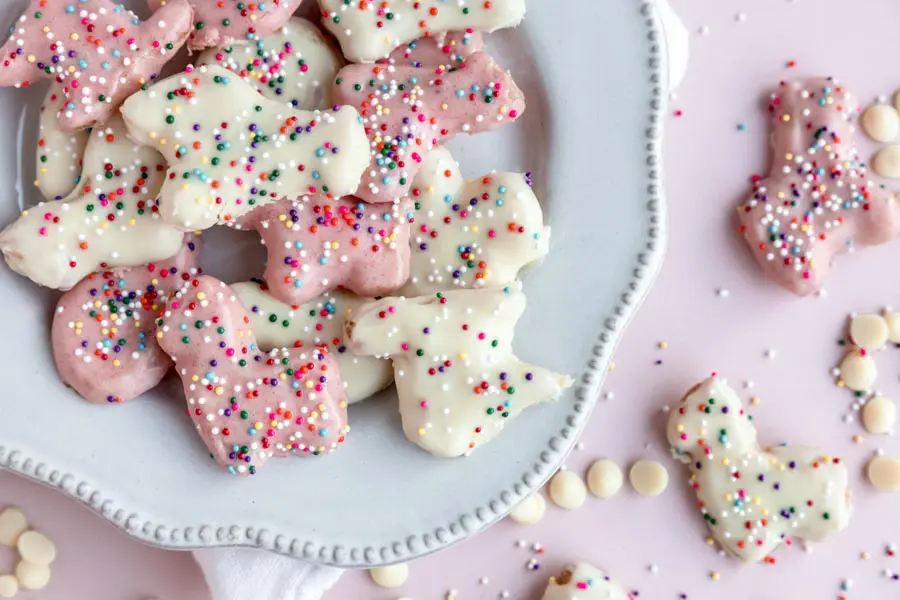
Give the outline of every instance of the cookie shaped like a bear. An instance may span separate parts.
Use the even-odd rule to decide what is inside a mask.
[[[750,563],[762,560],[792,536],[811,542],[818,542],[843,529],[849,521],[851,510],[847,468],[841,460],[813,448],[783,445],[764,450],[758,443],[756,429],[734,391],[721,379],[712,377],[694,387],[670,414],[668,425],[668,439],[676,456],[691,466],[691,484],[697,495],[701,512],[714,537],[725,550],[742,561]]]
[[[64,109],[67,102],[60,84],[52,84],[49,89],[40,110],[39,127],[39,137],[37,147],[37,169],[35,185],[46,200],[60,200],[71,194],[80,181],[86,144],[90,138],[90,130],[82,130],[74,132],[64,132],[59,125],[59,113]]]
[[[622,587],[602,571],[586,563],[579,563],[566,567],[558,578],[552,576],[541,600],[634,600],[633,596],[625,591]]]

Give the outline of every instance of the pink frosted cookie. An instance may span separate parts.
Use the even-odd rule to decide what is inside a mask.
[[[579,563],[565,568],[559,577],[552,577],[541,600],[635,600],[633,596],[625,591],[622,587],[602,571],[586,563]]]
[[[519,283],[510,287],[476,291],[458,290],[417,298],[385,298],[362,306],[348,319],[345,341],[352,352],[362,355],[392,358],[403,427],[408,440],[437,456],[454,457],[465,455],[496,437],[508,422],[532,405],[553,401],[573,382],[570,378],[520,361],[511,349],[515,326],[525,309],[526,300]]]
[[[273,297],[290,304],[303,304],[328,291],[343,287],[361,296],[371,297],[388,295],[401,287],[408,279],[410,258],[409,241],[412,207],[410,202],[398,202],[388,205],[368,205],[351,196],[338,199],[329,199],[322,196],[302,196],[295,200],[282,200],[259,208],[237,222],[240,228],[255,228],[260,234],[268,252],[265,279]]]
[[[67,102],[64,110],[59,113],[59,122],[61,130],[71,132],[105,122],[125,99],[151,80],[184,43],[190,30],[192,11],[186,0],[172,0],[143,23],[131,12],[112,0],[31,0],[27,9],[12,27],[10,38],[0,51],[0,86],[23,87],[41,78],[48,78],[60,83]]]
[[[287,22],[303,0],[249,0],[245,2],[238,0],[188,0],[194,12],[194,25],[187,44],[191,50],[199,50],[239,41],[254,41],[272,34]],[[172,3],[177,0],[146,0],[153,11]]]
[[[13,270],[46,287],[67,290],[92,273],[117,267],[138,266],[170,258],[182,247],[183,233],[164,223],[157,213],[156,195],[163,181],[166,166],[163,157],[152,148],[136,145],[128,138],[122,118],[113,117],[106,125],[94,128],[86,148],[81,183],[69,198],[61,202],[46,202],[23,212],[19,218],[0,233],[0,251]]]
[[[346,401],[337,361],[323,349],[278,349],[267,354],[260,351],[246,310],[229,287],[215,278],[202,276],[188,283],[169,303],[164,315],[157,322],[157,340],[162,349],[171,356],[184,385],[188,412],[215,461],[234,475],[253,475],[272,457],[317,456],[333,451],[343,442],[348,431]]]
[[[389,55],[395,48],[422,37],[434,37],[442,43],[444,33],[470,30],[493,31],[518,25],[525,17],[525,0],[495,0],[488,2],[460,0],[452,3],[442,0],[399,0],[375,1],[319,0],[325,26],[338,40],[346,57],[353,62],[371,62]]]
[[[168,78],[129,98],[121,108],[130,133],[134,139],[157,148],[166,158],[170,166],[168,176],[160,192],[160,212],[166,221],[186,231],[206,229],[217,224],[226,224],[257,206],[306,193],[326,193],[338,197],[354,192],[369,161],[368,142],[357,112],[349,106],[331,111],[299,111],[264,97],[234,74],[217,66],[202,66]]]
[[[810,542],[822,541],[847,526],[851,512],[847,468],[841,460],[808,447],[782,445],[766,450],[759,446],[756,429],[736,393],[722,379],[711,377],[690,390],[669,417],[668,439],[676,456],[691,466],[691,485],[697,495],[701,512],[713,536],[727,552],[747,563],[762,561],[782,543],[790,544],[790,535]]]
[[[39,137],[37,147],[37,174],[35,184],[46,200],[59,200],[67,196],[73,191],[80,181],[84,151],[90,136],[90,130],[71,132],[61,131],[59,123],[59,114],[67,104],[60,84],[51,84],[40,110],[39,127]]]
[[[163,311],[166,299],[198,273],[199,237],[187,236],[184,246],[176,256],[165,261],[141,266],[93,273],[63,295],[58,303],[51,330],[54,357],[61,379],[90,403],[121,403],[134,399],[156,386],[171,367],[172,361],[158,346],[155,339],[155,318]]]
[[[390,202],[407,193],[425,155],[439,144],[445,143],[458,133],[471,134],[493,130],[518,118],[525,109],[524,95],[509,75],[486,53],[476,53],[456,69],[403,67],[388,65],[349,65],[339,73],[334,90],[335,103],[350,105],[358,109],[363,118],[371,149],[371,163],[363,176],[363,182],[355,194],[368,202]]]
[[[391,64],[421,68],[426,67],[448,66],[453,67],[459,66],[472,54],[483,51],[485,47],[482,32],[469,29],[465,31],[452,32],[436,37],[424,37],[410,42],[399,47],[392,52],[388,58],[379,60],[379,64]]]
[[[505,285],[514,281],[523,267],[541,260],[549,251],[550,228],[545,226],[541,207],[531,188],[530,175],[519,173],[496,173],[465,181],[457,164],[448,150],[438,147],[427,156],[413,183],[410,196],[415,206],[415,219],[411,246],[410,279],[397,295],[418,296],[455,288],[476,288]]]
[[[892,192],[880,188],[872,181],[855,145],[855,120],[859,112],[857,102],[846,89],[828,78],[783,83],[771,99],[769,107],[772,123],[773,167],[766,178],[754,178],[752,196],[737,209],[741,232],[756,260],[769,277],[793,292],[803,295],[819,290],[828,274],[834,256],[852,247],[885,243],[900,234],[900,210]]]

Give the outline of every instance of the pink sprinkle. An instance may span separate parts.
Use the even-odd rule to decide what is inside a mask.
[[[425,400],[423,400],[420,402],[420,406],[423,408],[427,408],[428,404],[429,403]]]

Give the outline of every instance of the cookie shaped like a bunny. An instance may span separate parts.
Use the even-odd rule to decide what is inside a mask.
[[[787,289],[802,296],[820,290],[830,270],[834,256],[851,248],[884,243],[900,235],[900,208],[892,192],[882,189],[872,181],[856,147],[855,123],[859,110],[856,100],[846,88],[831,79],[813,79],[782,83],[769,104],[772,132],[773,167],[767,177],[754,179],[752,195],[737,209],[741,233],[758,263],[769,277]]]
[[[117,2],[109,0],[30,0],[28,7],[11,28],[9,40],[0,49],[0,86],[23,87],[44,77],[60,83],[67,103],[58,118],[61,130],[71,132],[106,122],[127,97],[152,80],[184,43],[191,29],[192,12],[187,0],[171,0],[144,22]]]
[[[358,356],[349,351],[343,341],[345,323],[366,300],[345,290],[337,289],[302,305],[292,305],[281,302],[273,297],[264,283],[251,281],[231,285],[233,290],[250,314],[250,325],[256,335],[259,346],[266,351],[278,348],[297,348],[310,349],[316,347],[325,347],[337,360],[349,405],[359,402],[384,389],[393,381],[393,369],[390,361],[367,356]]]
[[[587,563],[578,563],[566,567],[558,578],[552,576],[541,600],[634,600],[633,596],[625,591],[622,587],[602,571]]]
[[[761,561],[792,535],[809,542],[818,542],[843,529],[849,521],[851,510],[847,468],[841,460],[808,447],[783,445],[763,450],[758,443],[756,429],[734,391],[722,379],[711,377],[693,388],[670,414],[667,435],[675,455],[691,467],[691,484],[697,495],[701,512],[714,537],[726,551],[745,562],[751,563]]]
[[[443,0],[423,0],[412,2],[405,0],[393,0],[381,2],[348,2],[344,0],[319,0],[325,26],[338,40],[346,57],[353,62],[371,62],[387,56],[398,46],[424,36],[440,40],[447,32],[471,29],[489,32],[518,25],[525,16],[525,0],[494,0],[490,2],[457,2],[449,3]]]
[[[138,266],[171,258],[182,248],[183,232],[168,225],[159,217],[156,197],[165,175],[165,162],[162,156],[150,147],[136,145],[128,137],[121,117],[113,117],[104,125],[93,129],[85,151],[82,179],[76,191],[65,200],[46,202],[24,211],[19,218],[0,233],[0,251],[13,270],[39,284],[51,288],[67,290],[92,273],[113,268]]]
[[[379,64],[391,64],[415,67],[435,67],[440,66],[457,67],[464,62],[472,54],[483,51],[485,47],[484,38],[481,32],[470,28],[464,31],[454,31],[438,37],[428,36],[414,40],[395,49],[388,58],[379,60]]]
[[[90,137],[90,130],[82,130],[74,132],[67,132],[60,129],[58,115],[65,107],[66,101],[61,84],[52,84],[49,89],[40,110],[39,127],[39,137],[37,147],[37,171],[35,184],[46,200],[61,200],[70,194],[80,182],[85,147]]]
[[[337,361],[326,350],[319,348],[280,349],[265,354],[259,350],[248,313],[230,288],[214,277],[200,276],[184,286],[168,304],[162,317],[157,320],[157,342],[174,361],[176,370],[183,382],[188,412],[213,459],[233,475],[254,475],[272,458],[296,456],[321,456],[334,450],[343,442],[348,431],[346,401]]]
[[[412,206],[407,201],[381,205],[369,205],[351,196],[338,199],[319,196],[302,196],[295,200],[281,200],[259,208],[236,222],[239,228],[254,228],[260,233],[268,255],[264,278],[273,297],[290,304],[305,304],[322,294],[341,286],[361,296],[372,297],[388,295],[401,287],[409,277],[410,250],[409,243]]]
[[[332,108],[332,84],[337,73],[344,65],[344,59],[314,24],[304,18],[292,18],[281,29],[256,41],[243,41],[217,47],[201,53],[194,62],[198,65],[214,64],[227,69],[255,87],[261,94],[270,99],[304,111]]]
[[[447,149],[439,148],[432,151],[425,160],[413,184],[410,195],[415,204],[415,221],[411,243],[410,279],[398,295],[419,296],[456,288],[479,288],[487,286],[502,286],[514,281],[522,268],[543,258],[549,251],[550,227],[544,225],[542,209],[531,188],[530,177],[520,173],[496,173],[465,181],[458,165]]]
[[[572,382],[569,377],[520,361],[511,349],[515,326],[525,309],[526,300],[519,283],[509,287],[484,290],[456,290],[418,298],[387,298],[364,305],[348,318],[345,340],[350,350],[356,354],[390,358],[393,362],[403,428],[408,439],[433,454],[443,457],[455,457],[467,454],[495,438],[508,422],[532,405],[555,400]]]
[[[155,147],[165,156],[170,166],[167,178],[160,192],[160,211],[166,221],[186,231],[206,229],[217,224],[225,224],[261,205],[305,193],[324,193],[338,197],[354,192],[368,163],[368,142],[357,111],[349,106],[330,111],[299,111],[264,97],[238,76],[220,67],[204,65],[170,77],[131,97],[124,103],[122,110],[130,135],[139,142]]]
[[[91,274],[62,296],[57,305],[51,329],[54,359],[62,381],[89,402],[102,404],[127,402],[154,388],[171,368],[173,362],[156,343],[156,318],[164,310],[167,299],[198,274],[199,237],[188,235],[181,251],[172,259],[135,267],[114,269]]]
[[[268,0],[243,2],[239,0],[188,0],[194,12],[194,25],[187,44],[191,50],[198,50],[244,40],[255,41],[270,35],[287,22],[303,0]],[[173,0],[146,0],[152,10],[156,10],[173,2]]]
[[[356,107],[363,119],[370,146],[371,160],[356,195],[369,203],[390,202],[407,194],[425,156],[434,148],[461,133],[473,134],[493,130],[517,120],[525,110],[525,97],[509,74],[488,55],[482,52],[471,55],[460,67],[449,69],[442,66],[426,68],[389,65],[349,65],[340,71],[334,87],[334,102]]]

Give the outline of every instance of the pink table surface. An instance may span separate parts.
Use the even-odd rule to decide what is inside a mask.
[[[809,75],[840,75],[865,104],[880,94],[892,94],[900,79],[894,72],[900,51],[900,5],[894,0],[716,0],[673,0],[691,33],[692,55],[688,76],[673,103],[666,138],[667,194],[671,213],[669,250],[660,279],[620,347],[591,423],[567,466],[581,473],[593,460],[606,456],[626,465],[643,456],[659,459],[669,467],[672,481],[666,493],[655,499],[640,498],[629,488],[607,502],[591,498],[582,509],[570,513],[549,505],[545,519],[536,526],[521,526],[505,521],[475,539],[412,563],[410,580],[402,589],[387,591],[376,588],[364,573],[348,573],[325,600],[392,600],[404,595],[417,600],[444,600],[453,589],[457,600],[494,600],[506,589],[514,600],[538,599],[546,578],[568,560],[584,559],[605,567],[643,598],[678,598],[683,591],[690,599],[787,600],[838,598],[845,577],[854,580],[847,598],[881,598],[900,592],[900,584],[884,576],[882,569],[900,570],[900,558],[886,557],[885,546],[900,537],[900,503],[895,496],[874,494],[861,477],[861,467],[876,448],[900,454],[897,437],[869,438],[857,446],[850,438],[863,432],[858,424],[841,422],[852,400],[850,393],[835,387],[829,372],[841,355],[837,344],[848,312],[878,309],[893,302],[900,306],[900,280],[889,267],[900,258],[900,245],[894,244],[842,257],[823,297],[798,299],[763,281],[736,235],[731,210],[746,192],[749,174],[766,169],[765,122],[760,108],[764,87],[781,79]],[[752,409],[764,442],[799,441],[824,447],[850,462],[857,508],[849,529],[808,555],[796,548],[777,552],[778,565],[741,568],[704,544],[705,532],[681,468],[668,458],[661,407],[678,399],[686,388],[715,369],[729,378],[745,399],[758,395],[763,401]],[[190,555],[152,549],[128,538],[83,508],[46,489],[0,473],[0,503],[23,506],[35,526],[48,533],[60,546],[53,581],[44,592],[21,594],[26,600],[136,600],[151,593],[167,600],[205,600],[209,597]],[[880,389],[900,400],[894,350],[880,354]],[[535,542],[542,545],[538,571],[526,570]],[[8,567],[13,557],[0,553],[0,569]]]

